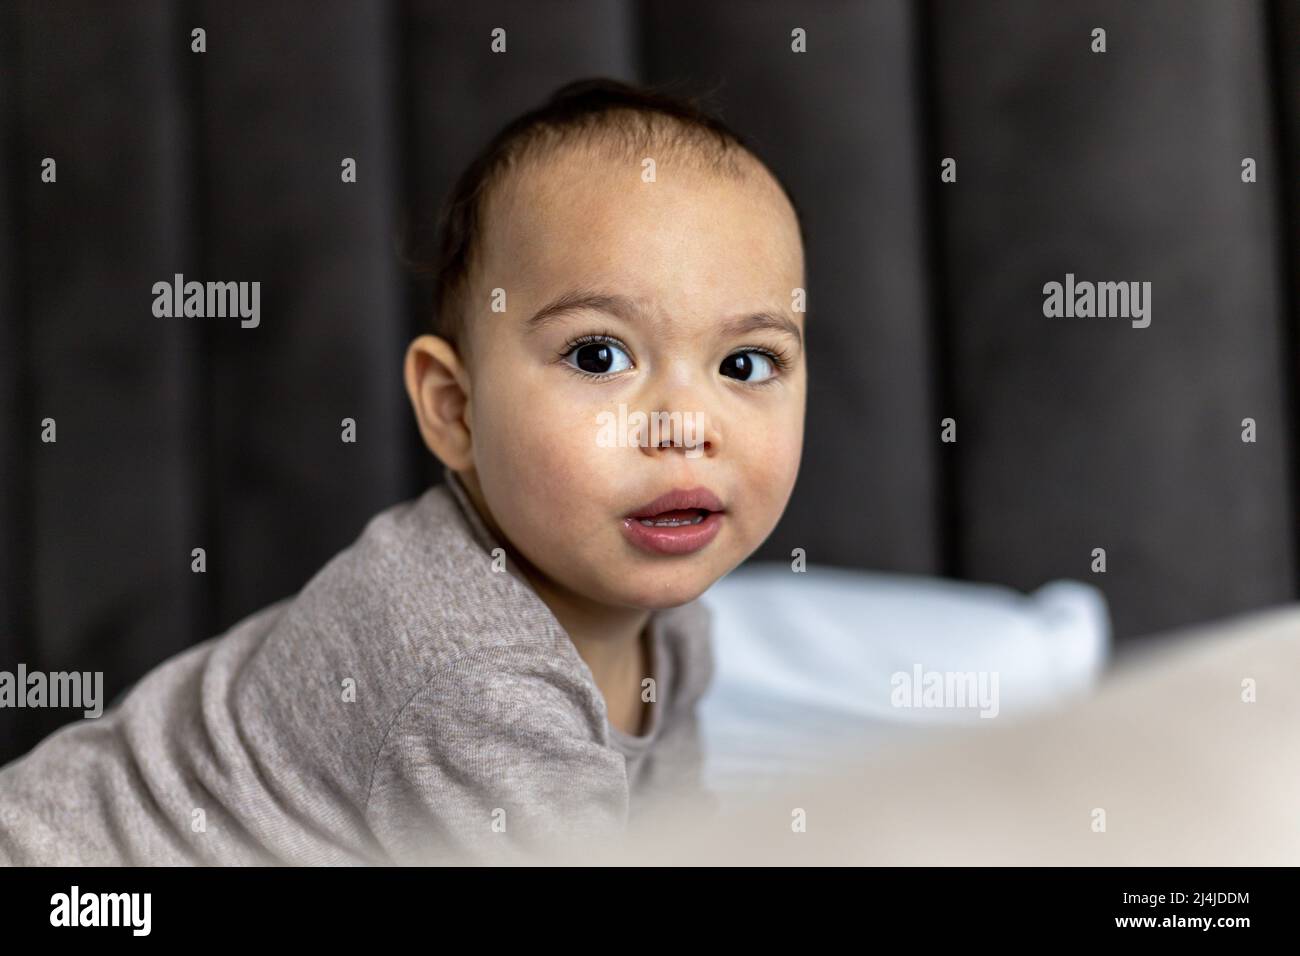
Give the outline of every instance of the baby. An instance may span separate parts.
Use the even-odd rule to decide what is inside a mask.
[[[599,79],[572,84],[506,127],[463,172],[444,211],[436,280],[434,329],[408,346],[404,379],[423,441],[443,465],[444,483],[380,514],[299,591],[157,667],[101,718],[70,725],[0,772],[0,861],[20,863],[159,864],[503,862],[541,858],[644,826],[662,800],[701,800],[695,705],[710,680],[709,619],[697,597],[756,550],[776,525],[793,489],[801,453],[805,401],[803,245],[799,216],[784,187],[733,132],[686,101]],[[609,422],[630,423],[611,441]]]

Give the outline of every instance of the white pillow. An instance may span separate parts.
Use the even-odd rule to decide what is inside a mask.
[[[751,790],[763,780],[826,769],[844,754],[841,742],[851,739],[855,754],[866,748],[895,746],[936,722],[1005,720],[1062,702],[1092,687],[1107,661],[1110,632],[1105,599],[1097,588],[1077,581],[1054,581],[1027,595],[1005,587],[934,578],[812,566],[797,574],[783,564],[747,564],[717,582],[701,599],[713,612],[715,678],[699,707],[707,783],[716,791]]]

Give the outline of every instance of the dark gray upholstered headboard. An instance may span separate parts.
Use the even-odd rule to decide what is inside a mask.
[[[494,130],[561,84],[585,74],[713,88],[725,117],[757,143],[800,201],[809,238],[810,399],[805,460],[788,515],[757,557],[782,559],[797,545],[815,562],[968,578],[1030,588],[1059,575],[1088,579],[1106,590],[1120,638],[1297,598],[1297,257],[1300,253],[1300,2],[751,2],[740,5],[691,2],[121,3],[51,1],[0,5],[0,665],[105,671],[110,695],[164,658],[297,589],[379,509],[416,494],[437,474],[418,443],[398,373],[405,343],[424,322],[426,293],[399,270],[394,241],[409,220],[430,221],[453,176]],[[262,282],[261,326],[154,318],[151,286],[174,275]],[[1043,285],[1070,275],[1081,281],[1150,281],[1152,322],[1044,316]],[[68,714],[0,712],[0,758],[12,756]],[[508,53],[489,51],[491,28],[507,28]],[[343,157],[357,159],[359,183],[339,182]],[[207,574],[190,573],[190,550],[207,548]],[[357,444],[338,441],[343,417],[358,421]],[[40,181],[43,158],[57,159],[57,185]],[[206,29],[207,53],[189,52],[193,27]],[[42,419],[57,420],[57,444],[40,441]],[[957,442],[940,442],[940,420],[955,419]],[[956,159],[957,182],[940,182],[943,158]],[[791,52],[792,29],[806,29],[807,53]],[[1107,551],[1106,574],[1089,571],[1096,547]],[[1244,158],[1256,160],[1257,182],[1241,182]],[[1256,421],[1257,442],[1241,441],[1243,418]],[[1096,27],[1107,31],[1106,53],[1091,51]]]

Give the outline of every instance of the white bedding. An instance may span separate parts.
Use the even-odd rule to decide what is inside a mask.
[[[715,678],[700,707],[707,785],[723,793],[833,766],[847,738],[858,754],[864,746],[886,748],[938,722],[994,720],[1000,722],[1065,702],[1093,686],[1108,657],[1110,630],[1104,597],[1096,587],[1076,581],[1054,581],[1027,595],[1008,588],[941,579],[813,566],[798,574],[782,563],[745,565],[715,584],[702,600],[713,610]],[[919,672],[921,687],[950,673],[984,681],[984,703],[996,700],[996,716],[980,717],[994,709],[971,700],[968,707],[899,706],[900,702],[924,703],[912,690]]]

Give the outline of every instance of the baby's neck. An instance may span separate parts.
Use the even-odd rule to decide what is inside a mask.
[[[648,626],[651,612],[644,609],[600,605],[557,589],[531,569],[528,576],[535,590],[568,634],[580,656],[588,666],[606,702],[611,724],[632,736],[641,734],[645,709],[641,700],[641,681],[647,677],[658,677],[651,673]]]

